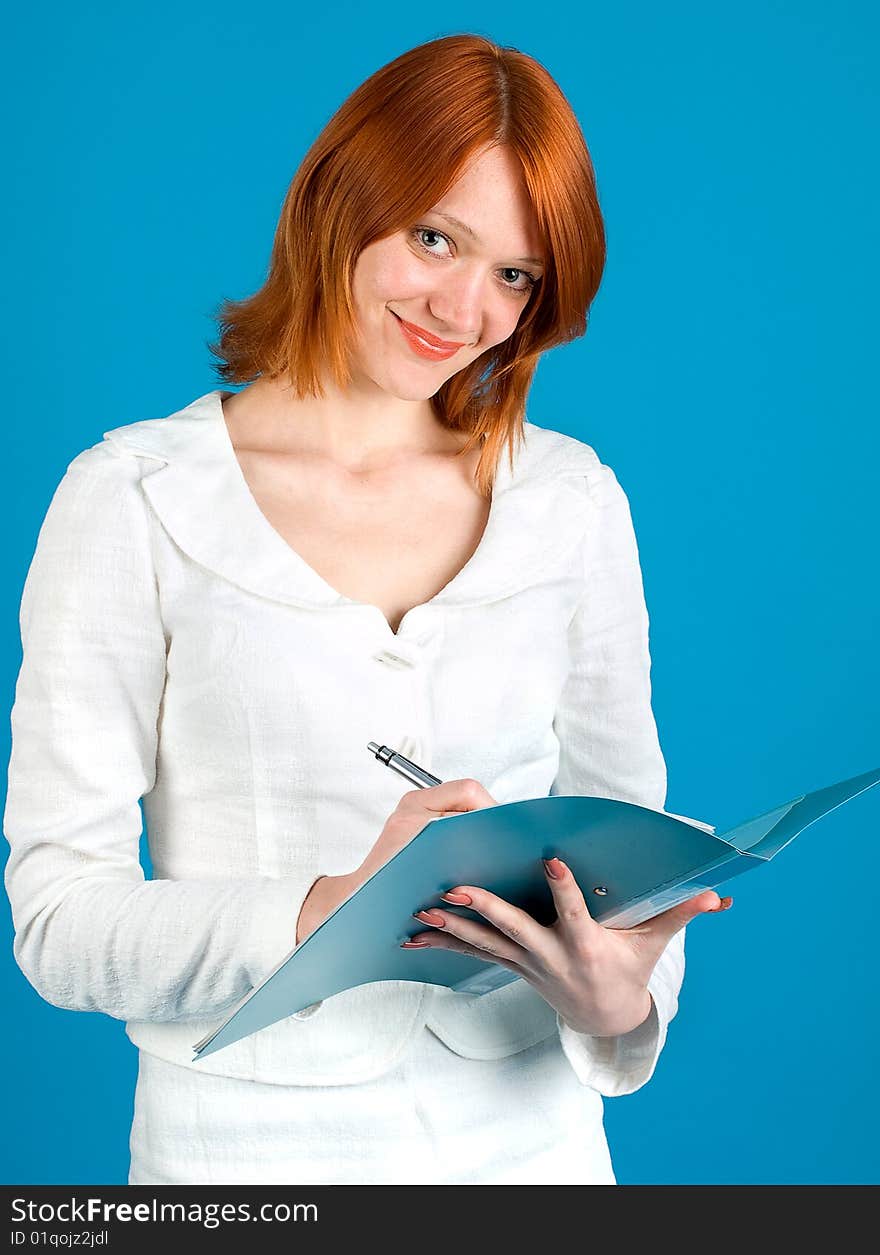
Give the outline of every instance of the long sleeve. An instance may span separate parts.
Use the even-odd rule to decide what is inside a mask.
[[[25,581],[20,612],[22,659],[11,717],[12,742],[3,830],[11,848],[4,878],[13,913],[15,961],[39,994],[58,1007],[101,1012],[122,1020],[185,1021],[221,1014],[239,1000],[293,948],[297,916],[315,876],[146,880],[139,860],[140,800],[155,784],[158,723],[165,679],[166,644],[151,553],[150,524],[135,457],[117,454],[106,441],[85,451],[72,461],[52,498]]]
[[[599,463],[587,489],[596,496],[595,522],[585,549],[584,594],[569,629],[570,669],[553,724],[561,748],[558,771],[550,792],[555,795],[593,795],[610,797],[663,811],[666,793],[666,770],[651,706],[649,626],[637,546],[627,499],[611,469]],[[641,1087],[651,1076],[665,1041],[668,1024],[677,1012],[677,998],[684,975],[684,929],[671,940],[656,965],[648,986],[655,1006],[645,1023],[625,1036],[600,1038],[574,1032],[557,1014],[561,1044],[580,1081],[609,1097],[629,1093]]]

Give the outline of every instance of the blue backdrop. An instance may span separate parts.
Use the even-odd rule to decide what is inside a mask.
[[[343,98],[373,70],[415,43],[461,30],[481,33],[538,57],[573,102],[594,158],[608,234],[609,262],[586,337],[542,360],[527,412],[532,421],[585,439],[617,473],[632,502],[651,617],[655,709],[669,770],[668,808],[726,826],[815,787],[879,766],[876,549],[878,532],[876,153],[878,8],[868,3],[688,3],[558,4],[544,12],[512,0],[423,7],[391,1],[380,8],[213,3],[16,7],[6,24],[12,52],[0,90],[8,129],[4,156],[15,196],[3,199],[6,373],[1,701],[11,710],[20,656],[17,617],[22,585],[46,507],[69,461],[113,426],[170,413],[217,385],[206,346],[218,300],[252,292],[262,281],[283,193],[308,146]],[[880,788],[820,821],[766,869],[732,884],[734,909],[688,929],[688,968],[679,1011],[653,1081],[637,1094],[607,1102],[607,1127],[621,1183],[876,1183],[880,1178],[875,905]],[[0,1180],[18,1184],[126,1182],[136,1053],[117,1020],[48,1006],[13,963],[11,916],[5,898],[0,909],[1,1099],[11,1133],[0,1148]],[[8,762],[9,723],[0,732]]]

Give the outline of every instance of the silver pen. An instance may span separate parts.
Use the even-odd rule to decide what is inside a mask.
[[[391,769],[418,787],[423,788],[441,784],[441,780],[398,753],[389,747],[370,742],[367,747],[377,760]]]

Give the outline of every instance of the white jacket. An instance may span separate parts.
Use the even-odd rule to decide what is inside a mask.
[[[453,1051],[476,1060],[506,1056],[556,1033],[580,1080],[605,1094],[629,1093],[650,1077],[676,1006],[684,967],[683,932],[671,941],[650,979],[655,1010],[643,1026],[624,1037],[598,1039],[573,1032],[523,979],[481,997],[419,982],[414,952],[412,978],[348,990],[193,1064],[193,1045],[292,949],[300,906],[318,875],[347,873],[360,864],[408,784],[367,753],[368,740],[394,746],[443,779],[475,777],[501,802],[558,794],[600,794],[662,810],[667,779],[650,704],[648,620],[628,503],[612,471],[580,441],[528,422],[513,472],[502,456],[485,534],[472,558],[438,595],[407,613],[395,636],[380,609],[341,596],[291,549],[261,512],[242,474],[224,422],[221,391],[212,391],[171,416],[122,425],[74,458],[51,499],[25,583],[21,606],[22,664],[16,687],[4,828],[11,850],[4,876],[13,911],[15,959],[36,990],[53,1005],[116,1016],[136,1046],[168,1061],[218,1074],[281,1084],[352,1084],[387,1072],[425,1022]],[[139,858],[142,800],[154,878],[146,882]]]

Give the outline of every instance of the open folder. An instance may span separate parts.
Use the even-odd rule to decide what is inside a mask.
[[[586,796],[553,796],[510,803],[432,820],[401,850],[341,904],[233,1008],[218,1028],[193,1045],[195,1061],[345,989],[375,981],[404,980],[441,985],[469,994],[484,994],[521,977],[500,965],[440,949],[401,951],[399,943],[426,928],[411,917],[414,910],[433,907],[482,921],[478,912],[444,903],[439,895],[457,885],[473,885],[490,891],[549,925],[556,912],[540,859],[559,856],[570,868],[597,923],[625,929],[769,861],[807,826],[880,781],[879,768],[794,799],[718,835],[683,819],[622,801]]]

